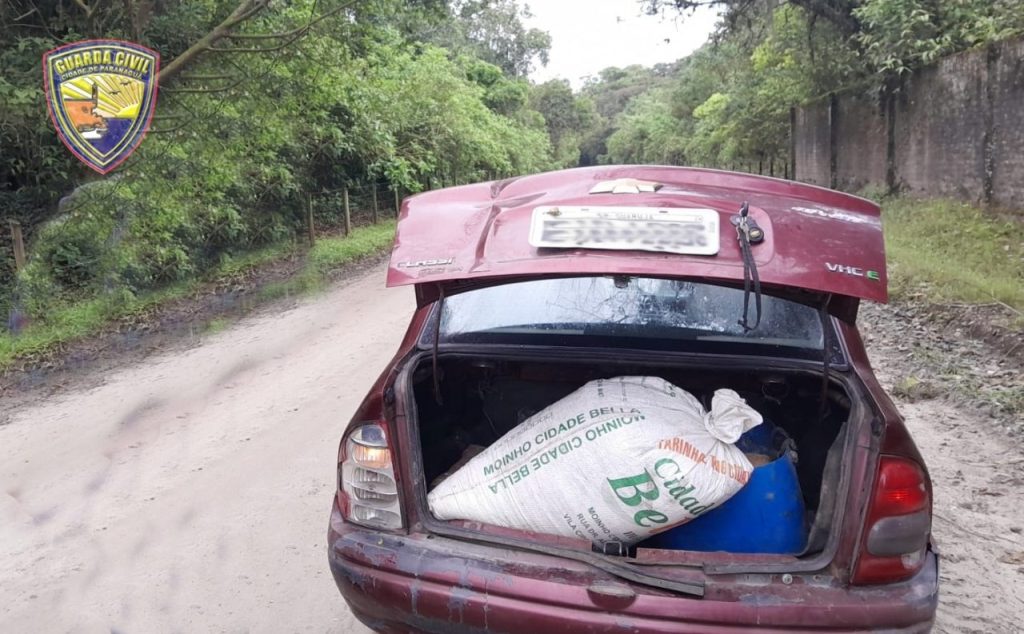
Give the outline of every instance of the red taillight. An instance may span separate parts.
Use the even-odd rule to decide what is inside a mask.
[[[927,479],[923,470],[916,462],[905,458],[884,455],[880,458],[872,497],[862,536],[860,552],[852,579],[854,584],[874,584],[895,582],[907,579],[916,574],[923,566],[931,525],[931,502]]]
[[[401,529],[404,523],[392,456],[392,452],[384,425],[379,423],[364,423],[352,427],[343,442],[339,464],[339,508],[347,521],[374,528],[389,529]]]

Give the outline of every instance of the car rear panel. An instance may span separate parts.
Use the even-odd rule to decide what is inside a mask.
[[[486,534],[459,540],[432,533],[415,490],[417,459],[402,398],[395,398],[393,383],[401,374],[401,362],[383,374],[374,391],[382,394],[367,401],[376,412],[384,403],[384,415],[396,429],[398,463],[405,486],[408,535],[364,529],[342,521],[336,500],[329,531],[329,555],[333,576],[356,616],[380,632],[621,632],[738,632],[743,631],[928,632],[937,606],[937,555],[929,547],[923,569],[909,581],[873,586],[850,586],[848,580],[863,517],[870,477],[877,456],[877,433],[895,446],[904,435],[900,419],[887,400],[877,402],[880,425],[862,425],[858,445],[876,447],[849,464],[850,492],[841,502],[844,519],[834,557],[822,567],[800,571],[799,566],[771,572],[749,572],[731,566],[747,566],[742,555],[731,565],[720,560],[703,568],[653,565],[649,560],[637,567],[649,575],[703,584],[704,596],[699,598],[625,580],[581,561],[488,543]],[[854,337],[854,366],[870,375]],[[917,454],[910,441],[905,438],[906,451]]]
[[[852,589],[813,575],[725,575],[706,578],[704,598],[694,598],[629,583],[581,563],[544,555],[415,533],[408,536],[387,535],[344,524],[335,507],[329,536],[331,568],[344,596],[358,617],[382,631],[471,632],[673,632],[793,631],[861,632],[866,631],[919,632],[929,630],[936,606],[937,568],[933,554],[920,574],[905,583]]]
[[[851,344],[851,371],[862,379],[866,399],[872,402],[878,420],[862,429],[861,447],[872,447],[849,467],[850,490],[842,501],[844,520],[834,558],[823,570],[748,573],[715,565],[704,570],[673,568],[665,577],[685,577],[704,584],[703,599],[644,585],[634,584],[580,561],[486,543],[482,540],[456,539],[430,533],[416,486],[417,459],[402,398],[395,398],[395,382],[428,320],[429,306],[421,304],[393,364],[374,387],[373,412],[381,411],[397,434],[397,465],[405,485],[407,534],[384,533],[348,524],[340,516],[336,500],[329,531],[329,560],[338,586],[355,614],[379,632],[478,632],[737,632],[742,631],[929,632],[937,604],[937,557],[930,547],[922,571],[908,581],[874,586],[850,586],[848,582],[881,439],[890,450],[921,460],[899,417],[872,374],[854,325],[841,324],[841,337]],[[457,272],[414,251],[432,244],[429,240],[414,244],[411,231],[403,242],[400,226],[388,284],[417,283],[429,279],[440,281],[473,277],[486,278],[493,270],[482,260]],[[503,225],[500,204],[479,206],[479,192],[468,192],[461,203],[423,197],[421,207],[462,209],[461,222],[482,213],[489,219],[469,251],[476,256],[487,255],[489,238],[516,225],[525,231],[522,218]],[[882,259],[880,226],[868,203],[858,209],[856,200],[836,193],[837,199],[824,196],[799,214],[814,216],[808,209],[858,215],[840,222],[877,232],[878,254]],[[884,298],[884,272],[879,291],[862,281],[826,277],[816,288],[855,297]],[[601,267],[636,257],[657,266],[682,256],[624,253],[620,256],[593,255],[602,260]],[[758,265],[793,263],[776,245],[762,252]],[[675,261],[672,276],[689,276],[696,268]],[[525,210],[534,206],[528,195],[513,201]],[[784,198],[793,192],[771,191],[762,200]],[[402,217],[407,229],[414,200],[408,202]],[[664,566],[644,565],[645,572],[670,571]],[[489,187],[500,196],[500,183],[469,187]],[[805,223],[787,219],[796,231]],[[584,268],[597,266],[588,254]],[[723,251],[735,247],[723,239]],[[533,274],[544,275],[544,265]]]

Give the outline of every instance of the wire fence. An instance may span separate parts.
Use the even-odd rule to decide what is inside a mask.
[[[398,217],[401,199],[408,193],[383,180],[354,182],[336,189],[306,191],[301,197],[300,209],[295,210],[295,216],[303,219],[299,237],[310,244],[314,243],[318,235],[348,235],[353,229],[371,225],[383,220]],[[35,226],[20,226],[13,221],[0,224],[0,280],[0,292],[5,295],[28,257]],[[761,161],[738,162],[726,165],[697,165],[697,167],[711,167],[779,177],[788,179],[792,175],[788,158],[768,157]],[[439,187],[450,184],[430,178],[429,185]],[[3,300],[8,298],[0,297],[0,310],[9,302]],[[118,181],[114,189],[124,184]]]
[[[369,183],[355,183],[332,190],[309,191],[306,195],[306,219],[307,231],[311,241],[317,233],[347,234],[357,227],[370,225],[385,219],[397,217],[402,196],[402,192],[386,183],[367,182]]]
[[[791,161],[788,157],[766,156],[759,160],[741,160],[724,163],[712,163],[696,162],[689,166],[693,167],[723,170],[768,176],[787,180],[791,180]]]
[[[301,211],[305,226],[301,236],[310,245],[315,243],[317,236],[332,235],[348,235],[355,229],[397,217],[404,192],[386,182],[359,182],[331,190],[306,191],[302,198],[304,207]],[[0,223],[0,270],[0,281],[6,281],[0,284],[0,320],[19,302],[14,295],[16,275],[26,264],[35,227],[23,225],[14,218]],[[3,331],[3,321],[0,321],[0,331]]]

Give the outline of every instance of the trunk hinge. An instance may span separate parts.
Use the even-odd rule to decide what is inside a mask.
[[[609,556],[620,557],[636,557],[636,547],[620,542],[603,542],[605,543],[592,542],[592,551],[598,553]]]

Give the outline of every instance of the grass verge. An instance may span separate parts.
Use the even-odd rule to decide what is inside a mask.
[[[330,278],[333,271],[356,259],[381,251],[391,244],[394,237],[395,221],[387,221],[372,226],[355,229],[350,236],[321,238],[308,253],[306,264],[302,271],[291,279],[266,285],[259,291],[260,300],[270,300],[282,297],[304,294],[321,290]]]
[[[116,321],[154,310],[194,293],[202,287],[235,278],[267,264],[296,255],[300,248],[291,244],[275,246],[241,255],[225,262],[199,279],[179,284],[157,291],[138,296],[128,293],[107,295],[73,303],[35,322],[16,336],[8,332],[0,333],[0,373],[23,360],[45,355],[59,349],[61,345],[98,334]],[[281,296],[307,293],[322,289],[334,270],[357,259],[380,252],[392,243],[395,227],[395,221],[386,221],[375,225],[354,229],[349,237],[323,237],[305,255],[304,265],[296,276],[285,281],[267,284],[256,294],[259,300],[268,301]],[[211,322],[207,332],[215,332],[227,326],[226,321],[218,317]]]
[[[902,318],[914,341],[905,347],[906,373],[893,388],[894,395],[912,401],[940,396],[1007,422],[1007,430],[1016,429],[1024,408],[1024,387],[1019,373],[1024,327],[1024,243],[1020,238],[1024,222],[957,201],[886,198],[882,202],[891,295],[902,302]],[[992,344],[983,348],[955,343],[956,336],[944,339],[952,331]]]
[[[973,304],[1000,303],[1019,314],[1024,314],[1024,243],[1020,238],[1024,223],[1000,218],[973,205],[949,200],[921,200],[906,198],[890,198],[882,202],[891,293],[897,297],[922,295],[931,302],[959,302]]]

